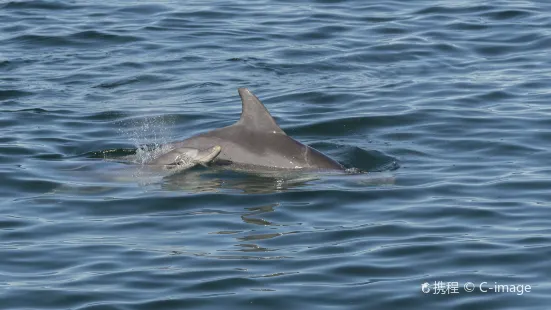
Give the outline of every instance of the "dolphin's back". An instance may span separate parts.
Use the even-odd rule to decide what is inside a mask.
[[[231,126],[215,130],[193,137],[181,142],[184,146],[201,148],[207,145],[220,145],[222,149],[216,161],[226,161],[243,166],[250,166],[263,167],[271,169],[275,169],[336,170],[341,170],[343,166],[316,150],[303,144],[284,134],[278,133],[269,133],[254,131],[250,130],[244,126],[236,124]]]

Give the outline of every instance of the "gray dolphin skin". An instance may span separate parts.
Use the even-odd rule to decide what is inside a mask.
[[[215,146],[221,146],[221,151],[211,163],[228,169],[247,170],[344,170],[343,166],[320,152],[295,140],[287,135],[278,125],[258,98],[246,88],[239,88],[238,91],[242,101],[242,111],[240,119],[232,125],[214,130],[191,137],[183,141],[172,143],[171,146],[176,149],[181,148],[203,149]]]
[[[180,147],[172,150],[158,157],[147,163],[149,165],[158,166],[162,166],[164,169],[174,171],[180,171],[188,169],[197,165],[206,165],[212,162],[221,152],[221,148],[218,144],[214,146],[202,149],[186,147]]]

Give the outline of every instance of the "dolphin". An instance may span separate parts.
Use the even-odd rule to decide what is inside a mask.
[[[260,171],[287,170],[311,171],[338,170],[345,170],[342,165],[320,152],[289,137],[277,124],[263,104],[252,92],[245,88],[238,88],[242,103],[242,112],[239,120],[232,125],[196,135],[182,141],[169,144],[172,149],[188,148],[202,150],[218,146],[222,149],[212,160],[211,165],[234,170]]]
[[[173,172],[177,172],[185,170],[198,165],[206,166],[216,158],[221,153],[221,147],[218,145],[217,145],[203,149],[199,149],[186,147],[180,147],[172,150],[146,163],[147,165],[160,166],[166,170],[169,170]]]

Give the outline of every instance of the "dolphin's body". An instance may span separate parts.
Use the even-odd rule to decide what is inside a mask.
[[[230,169],[255,171],[260,170],[344,170],[343,166],[320,152],[295,140],[287,135],[277,124],[260,100],[246,88],[240,88],[238,91],[242,101],[242,111],[240,119],[235,124],[197,135],[180,142],[175,142],[170,145],[172,149],[185,148],[204,149],[220,145],[221,150],[217,157],[213,160],[212,164]]]

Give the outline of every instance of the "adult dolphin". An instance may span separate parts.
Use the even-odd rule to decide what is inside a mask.
[[[214,130],[191,137],[183,141],[170,144],[173,149],[182,148],[205,149],[215,146],[220,146],[221,150],[217,157],[213,160],[212,164],[226,167],[230,169],[245,170],[305,170],[309,171],[316,170],[344,170],[343,166],[320,152],[295,140],[287,135],[277,124],[260,100],[246,88],[239,88],[238,91],[242,101],[242,111],[240,119],[235,124]]]

